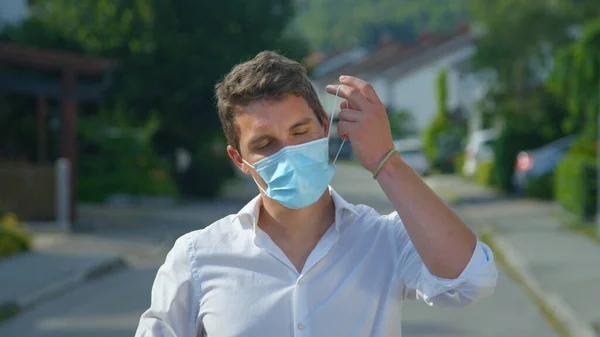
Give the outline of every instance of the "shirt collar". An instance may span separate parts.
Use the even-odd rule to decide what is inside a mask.
[[[330,186],[328,188],[333,200],[335,207],[335,219],[336,229],[340,230],[339,229],[341,216],[343,211],[348,211],[355,215],[359,214],[354,205],[350,204],[345,200]],[[247,204],[236,214],[234,216],[232,220],[238,219],[243,216],[246,216],[250,218],[254,230],[256,233],[256,228],[258,216],[260,210],[261,202],[261,193],[254,198]]]
[[[358,211],[355,208],[355,206],[349,203],[344,199],[330,186],[329,187],[329,191],[332,197],[335,207],[336,215],[345,210],[350,212],[354,214],[355,215],[359,215]]]

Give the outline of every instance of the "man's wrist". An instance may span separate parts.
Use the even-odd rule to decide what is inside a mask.
[[[387,179],[392,178],[400,172],[405,169],[412,169],[402,159],[399,153],[393,153],[383,164],[378,173],[376,177],[377,181],[381,182]]]

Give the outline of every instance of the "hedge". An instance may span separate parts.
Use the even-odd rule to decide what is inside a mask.
[[[553,200],[554,196],[554,174],[549,173],[538,177],[533,178],[525,187],[525,195],[534,198],[545,200]]]
[[[555,175],[555,194],[557,202],[564,208],[582,219],[590,218],[596,215],[596,159],[592,156],[579,153],[570,153],[562,159],[557,168]]]
[[[535,128],[521,129],[521,125],[513,125],[517,122],[512,121],[505,126],[494,145],[494,160],[497,164],[495,168],[495,173],[499,188],[504,191],[509,192],[513,192],[512,178],[514,171],[515,161],[517,156],[520,151],[535,148],[545,144],[546,140],[539,136],[539,132]]]

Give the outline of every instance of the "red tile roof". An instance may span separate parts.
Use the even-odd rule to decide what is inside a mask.
[[[422,34],[420,39],[417,43],[410,45],[404,45],[399,42],[392,42],[382,45],[373,51],[367,56],[358,62],[347,65],[322,75],[313,79],[320,82],[329,82],[334,81],[342,74],[358,76],[362,74],[380,74],[406,65],[413,69],[415,69],[430,61],[437,59],[474,43],[474,39],[465,28],[461,28],[456,34],[438,35]]]

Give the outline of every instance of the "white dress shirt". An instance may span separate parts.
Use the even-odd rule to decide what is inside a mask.
[[[349,204],[330,188],[335,206],[335,222],[323,236],[309,256],[300,274],[282,251],[256,223],[260,205],[259,195],[236,214],[228,216],[203,229],[185,234],[177,240],[158,271],[152,290],[150,307],[141,317],[135,337],[190,337],[197,336],[220,337],[246,336],[250,337],[361,336],[401,336],[401,312],[403,299],[421,299],[431,306],[461,306],[469,304],[492,293],[497,279],[497,272],[491,250],[484,243],[478,242],[471,260],[457,279],[441,279],[430,273],[416,251],[397,213],[383,216],[368,206]]]

